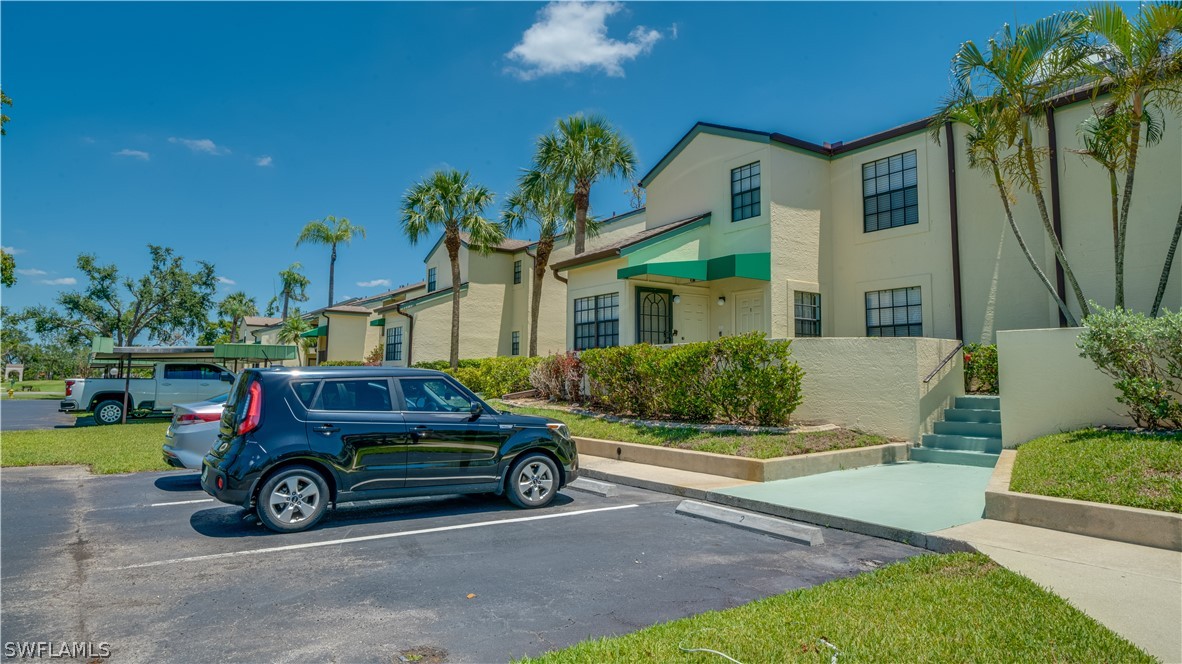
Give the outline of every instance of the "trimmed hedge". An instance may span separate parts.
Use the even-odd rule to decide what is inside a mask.
[[[985,344],[969,343],[964,345],[964,371],[965,391],[969,393],[976,393],[997,394],[999,390],[998,369],[998,353],[996,344]]]
[[[363,362],[359,361],[347,360],[339,360],[335,361],[329,361],[321,362],[318,366],[363,366]]]
[[[413,367],[438,370],[450,374],[475,393],[499,397],[505,394],[530,389],[530,371],[543,359],[538,357],[497,357],[460,360],[458,368],[452,371],[449,361],[436,361],[415,363]]]
[[[531,383],[544,397],[572,400],[584,398],[599,408],[615,413],[693,421],[720,421],[771,426],[787,424],[802,399],[801,383],[804,373],[791,359],[790,340],[769,341],[760,333],[720,338],[715,341],[679,345],[665,348],[644,344],[585,350],[575,359],[572,354],[548,357],[531,375]]]

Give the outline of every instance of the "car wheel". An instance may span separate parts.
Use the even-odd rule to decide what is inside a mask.
[[[324,515],[327,509],[329,494],[327,483],[319,472],[306,466],[292,466],[277,472],[264,483],[256,499],[256,510],[260,521],[271,530],[278,532],[299,532],[313,527]]]
[[[94,417],[96,424],[103,425],[117,424],[122,422],[123,418],[123,406],[122,402],[113,400],[107,400],[99,403],[93,411]]]
[[[553,500],[559,487],[559,474],[556,464],[547,456],[535,453],[526,456],[514,464],[509,476],[508,497],[513,504],[522,508],[537,508],[546,506]]]

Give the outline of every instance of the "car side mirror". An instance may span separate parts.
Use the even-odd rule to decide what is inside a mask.
[[[235,375],[227,373],[222,373],[220,379],[224,382],[233,383],[235,380]]]
[[[477,402],[471,405],[470,410],[470,419],[475,420],[480,417],[484,410],[483,405]]]

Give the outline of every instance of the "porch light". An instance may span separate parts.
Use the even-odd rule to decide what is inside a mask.
[[[672,299],[673,304],[679,304],[681,300],[681,299],[680,295],[674,295]]]
[[[726,300],[725,296],[720,296],[717,301],[718,306],[724,306],[726,302]]]

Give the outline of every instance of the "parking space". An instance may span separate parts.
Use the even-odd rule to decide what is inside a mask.
[[[275,535],[243,516],[241,509],[207,500],[192,473],[148,473],[97,477],[80,468],[27,468],[3,472],[2,628],[6,641],[86,641],[111,643],[115,661],[164,661],[183,651],[185,660],[291,661],[318,660],[392,662],[403,652],[426,648],[447,652],[447,661],[502,661],[567,645],[589,637],[629,632],[657,622],[745,603],[754,599],[858,573],[921,552],[905,545],[826,529],[824,545],[811,548],[728,526],[676,515],[674,496],[621,487],[617,496],[601,497],[567,489],[549,508],[524,512],[495,497],[456,496],[383,502],[339,509],[311,532]]]
[[[73,426],[76,418],[72,414],[58,412],[59,402],[55,400],[40,400],[6,399],[0,402],[0,431],[12,431],[59,428]]]

